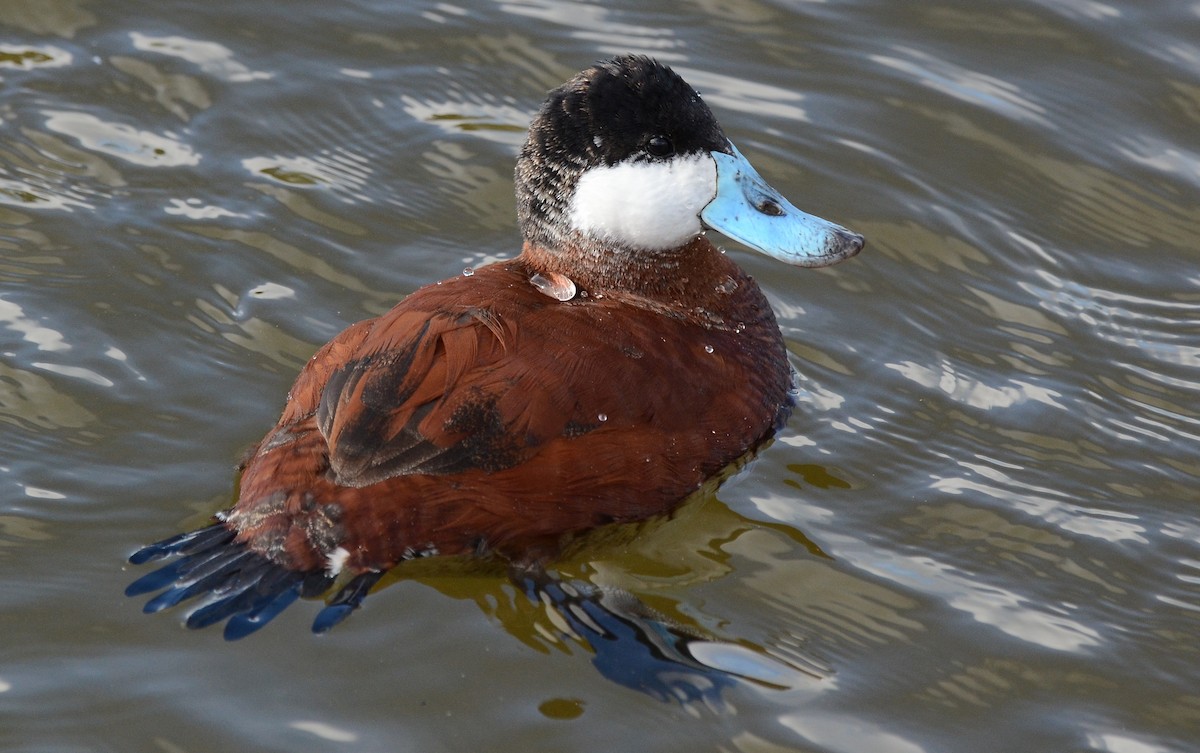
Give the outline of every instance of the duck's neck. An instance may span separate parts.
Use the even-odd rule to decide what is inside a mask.
[[[525,244],[520,260],[536,273],[562,275],[573,281],[579,290],[590,296],[633,295],[669,307],[708,308],[715,311],[728,307],[732,291],[752,282],[738,266],[703,236],[698,236],[682,247],[665,251],[619,251],[579,248],[551,251],[529,242]]]

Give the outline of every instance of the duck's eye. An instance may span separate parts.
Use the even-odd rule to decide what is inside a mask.
[[[661,158],[672,156],[675,150],[673,144],[668,137],[657,135],[650,138],[647,144],[646,149],[649,154],[654,157]]]

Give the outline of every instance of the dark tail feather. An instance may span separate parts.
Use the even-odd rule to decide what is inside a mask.
[[[128,597],[158,590],[173,584],[193,583],[221,568],[226,567],[234,560],[244,554],[244,547],[231,547],[204,550],[188,555],[140,578],[129,585],[125,592]]]
[[[186,622],[187,626],[194,629],[206,627],[243,613],[252,612],[273,599],[280,593],[292,588],[304,578],[303,574],[286,570],[260,558],[259,562],[239,573],[235,581],[228,584],[221,597],[199,608],[190,614]]]
[[[293,602],[300,597],[300,582],[296,581],[285,589],[271,594],[255,605],[252,609],[232,616],[227,623],[223,635],[226,640],[238,640],[260,629]]]
[[[313,633],[324,633],[341,622],[358,608],[373,586],[383,576],[384,572],[368,571],[357,576],[345,585],[329,603],[322,609],[313,622],[312,629]]]
[[[169,569],[178,576],[168,588],[145,604],[143,611],[147,613],[157,612],[191,598],[227,589],[230,581],[242,573],[242,568],[248,566],[247,562],[255,556],[246,550],[230,550],[208,559],[195,568]],[[179,562],[187,563],[186,557]]]
[[[218,546],[232,540],[235,534],[232,530],[219,522],[192,532],[177,535],[147,546],[133,554],[129,559],[130,564],[138,565],[176,553],[188,554],[205,549],[210,549],[214,544]]]
[[[209,601],[191,614],[186,621],[188,628],[201,628],[229,619],[223,635],[230,640],[240,639],[261,628],[301,595],[310,596],[323,592],[334,580],[323,571],[305,572],[289,569],[248,548],[244,543],[234,541],[235,533],[221,522],[200,530],[175,536],[145,547],[130,557],[130,563],[139,564],[178,554],[178,559],[136,580],[126,588],[126,596],[133,596],[162,591],[145,603],[144,612],[156,612],[192,598],[209,597]]]

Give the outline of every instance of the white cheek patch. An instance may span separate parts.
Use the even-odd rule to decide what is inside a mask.
[[[665,250],[679,247],[703,231],[699,214],[716,195],[717,177],[715,160],[706,151],[698,154],[677,157],[665,162],[622,162],[615,165],[592,168],[581,174],[567,214],[573,228],[588,236],[604,239],[629,247],[652,250]]]

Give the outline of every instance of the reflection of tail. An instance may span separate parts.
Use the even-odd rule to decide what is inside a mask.
[[[221,522],[202,529],[175,536],[143,548],[130,557],[131,564],[140,564],[179,554],[173,562],[140,578],[129,585],[125,592],[128,597],[161,591],[147,602],[143,611],[153,613],[197,596],[208,602],[191,613],[185,623],[190,628],[202,628],[229,619],[223,632],[226,639],[237,640],[257,631],[298,598],[318,596],[334,583],[334,577],[323,570],[304,572],[289,569],[248,548],[244,543],[234,541],[234,532]],[[313,625],[313,632],[324,632],[343,620],[358,606],[382,573],[367,571],[350,580],[318,615]]]
[[[785,687],[797,670],[739,645],[702,636],[657,614],[630,593],[614,589],[603,589],[581,581],[560,581],[543,572],[525,572],[514,576],[530,599],[553,609],[573,632],[595,651],[593,663],[606,678],[664,701],[677,701],[685,704],[701,700],[713,708],[723,708],[722,692],[740,679],[749,679],[769,687]]]

